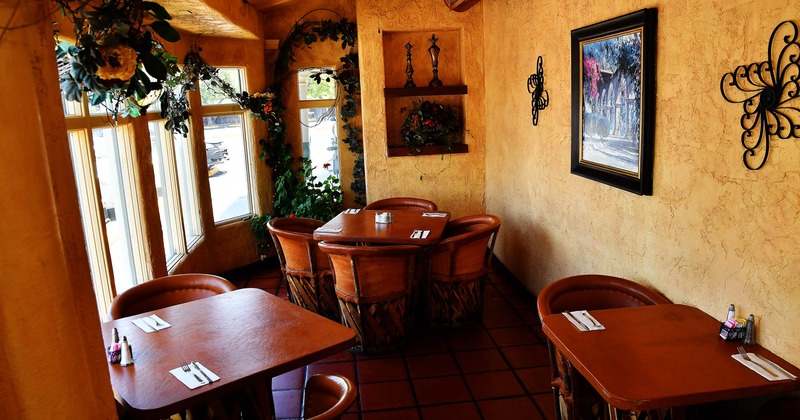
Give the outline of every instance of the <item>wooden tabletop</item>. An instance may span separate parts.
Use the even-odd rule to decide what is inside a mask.
[[[800,390],[800,380],[791,380],[770,382],[731,358],[740,342],[722,340],[719,336],[720,322],[696,308],[677,304],[590,311],[592,315],[605,326],[605,330],[585,332],[579,331],[561,314],[548,315],[543,320],[543,330],[553,343],[587,379],[611,405],[623,410],[643,410],[672,407]],[[800,370],[759,345],[745,346],[747,351],[767,358],[795,375],[800,376]]]
[[[270,384],[271,378],[344,350],[355,344],[354,331],[258,289],[246,288],[220,295],[109,322],[103,323],[103,337],[107,346],[111,341],[112,327],[118,328],[120,340],[126,336],[133,349],[134,365],[123,367],[118,364],[109,364],[112,387],[137,418],[166,417],[185,408],[246,388],[256,382]],[[198,361],[220,377],[219,381],[190,390],[169,372],[185,361]],[[154,313],[172,326],[157,332],[146,333],[130,321]]]
[[[342,229],[340,233],[315,231],[312,237],[316,240],[323,240],[333,242],[360,242],[390,244],[425,245],[432,245],[438,243],[450,218],[450,214],[446,212],[430,212],[446,214],[446,217],[426,217],[422,215],[427,212],[412,210],[362,210],[355,214],[341,213],[320,228]],[[392,212],[393,223],[375,223],[375,213]],[[430,232],[427,238],[411,238],[412,233],[416,230],[429,230]]]

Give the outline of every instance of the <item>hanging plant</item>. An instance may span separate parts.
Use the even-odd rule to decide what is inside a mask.
[[[69,0],[54,0],[63,15],[73,21],[75,44],[60,40],[56,32],[56,54],[59,67],[59,79],[62,92],[67,100],[80,102],[85,91],[88,95],[91,105],[104,105],[115,120],[118,115],[137,117],[143,113],[151,100],[170,80],[180,74],[176,57],[168,52],[156,36],[168,42],[177,42],[180,38],[178,32],[167,22],[171,17],[164,7],[154,2],[137,0],[100,0],[96,2]]]

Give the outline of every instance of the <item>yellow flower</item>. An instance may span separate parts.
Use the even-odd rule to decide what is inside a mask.
[[[129,47],[124,45],[120,45],[113,47],[109,47],[103,46],[98,49],[105,63],[103,66],[99,66],[95,75],[104,80],[112,80],[117,79],[125,81],[129,80],[134,74],[138,64],[136,51]]]

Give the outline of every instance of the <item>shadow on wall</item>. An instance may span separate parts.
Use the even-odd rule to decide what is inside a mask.
[[[505,257],[502,262],[512,273],[518,273],[517,280],[528,290],[535,295],[548,283],[556,279],[543,278],[541,267],[551,266],[555,257],[553,250],[553,245],[550,237],[545,230],[534,224],[529,222],[523,224],[518,228],[504,230],[508,234],[497,241],[502,240]],[[534,254],[522,254],[517,250],[536,249]]]

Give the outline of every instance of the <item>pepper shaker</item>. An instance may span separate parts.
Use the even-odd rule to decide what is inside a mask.
[[[735,319],[735,308],[734,304],[730,304],[726,320]]]
[[[746,331],[744,341],[744,345],[751,345],[755,344],[754,320],[753,314],[750,314],[747,320],[746,325]]]

